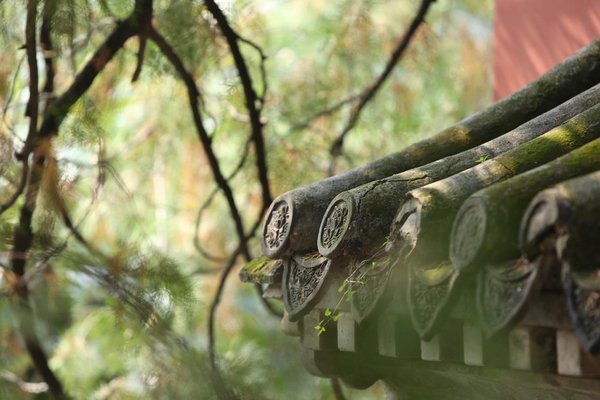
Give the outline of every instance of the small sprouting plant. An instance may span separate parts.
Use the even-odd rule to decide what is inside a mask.
[[[333,312],[331,309],[327,308],[324,313],[325,319],[321,319],[318,324],[314,327],[317,331],[317,335],[319,336],[326,331],[325,325],[330,321],[338,322],[339,318],[343,315],[343,312],[333,310]]]
[[[337,322],[344,313],[338,310],[342,301],[351,302],[357,292],[356,286],[364,284],[364,279],[367,273],[371,272],[378,268],[382,267],[384,263],[381,263],[375,260],[363,260],[356,266],[348,277],[344,279],[338,287],[337,292],[341,295],[339,300],[335,307],[332,309],[327,308],[324,313],[324,318],[320,320],[318,324],[314,326],[318,336],[326,332],[326,326],[330,321]]]
[[[476,163],[481,163],[487,160],[489,156],[487,155],[482,155],[484,156],[480,156],[476,161]]]

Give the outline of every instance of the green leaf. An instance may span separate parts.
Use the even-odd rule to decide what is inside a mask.
[[[353,297],[356,292],[355,290],[353,290],[349,291],[346,295],[346,301],[351,301]]]
[[[335,322],[337,322],[344,313],[343,312],[339,312],[335,314],[332,319]]]

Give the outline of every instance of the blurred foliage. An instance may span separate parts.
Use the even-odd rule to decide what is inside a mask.
[[[60,198],[93,251],[73,239],[55,211],[56,195],[44,190],[33,221],[36,239],[26,264],[38,334],[51,358],[49,363],[75,398],[115,399],[144,398],[213,398],[206,352],[207,311],[218,277],[206,272],[221,268],[223,263],[206,259],[193,247],[197,209],[216,187],[194,130],[184,87],[153,43],[149,43],[140,80],[130,83],[136,62],[137,39],[131,39],[71,111],[53,144],[57,165],[55,177]],[[219,2],[236,30],[265,49],[268,90],[263,111],[270,178],[274,195],[326,176],[330,145],[347,118],[349,107],[312,120],[314,114],[358,92],[378,75],[419,3],[415,1],[329,0],[223,0]],[[437,0],[399,65],[346,140],[342,170],[381,156],[434,133],[488,104],[491,94],[489,81],[491,0]],[[296,340],[280,333],[279,322],[265,312],[252,287],[241,285],[234,276],[229,283],[218,315],[217,350],[227,381],[245,399],[332,399],[329,381],[310,377],[301,366]],[[231,174],[246,148],[250,128],[235,65],[215,23],[199,0],[155,0],[155,25],[170,40],[197,81],[203,96],[204,117],[225,175]],[[24,49],[25,3],[21,0],[1,0],[0,17],[0,202],[10,197],[19,181],[20,165],[11,155],[22,148],[29,120],[23,115],[28,96],[28,73]],[[62,93],[118,20],[129,14],[133,0],[55,0],[58,8],[51,24],[56,66],[56,93]],[[39,382],[16,329],[10,305],[13,300],[5,274],[21,201],[0,216],[0,263],[2,276],[0,304],[0,368],[28,381]],[[212,254],[224,258],[235,249],[235,233],[225,201],[219,194],[202,215],[197,241]],[[232,183],[247,229],[260,217],[261,198],[252,152]],[[258,54],[251,46],[241,44],[259,95],[263,91]],[[35,398],[8,381],[0,379],[0,398]],[[366,391],[345,390],[349,398],[380,398],[383,390],[377,385]],[[41,48],[37,54],[42,84],[45,74]],[[260,251],[256,238],[250,242],[254,255]]]

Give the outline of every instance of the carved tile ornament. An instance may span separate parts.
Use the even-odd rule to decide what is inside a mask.
[[[292,210],[289,204],[284,200],[276,200],[269,211],[263,229],[263,251],[268,255],[276,254],[284,245],[290,231],[292,220]]]
[[[434,336],[437,328],[444,319],[447,313],[446,311],[455,303],[452,300],[459,296],[452,295],[457,291],[454,290],[458,275],[454,272],[451,262],[447,261],[429,268],[417,267],[409,268],[408,275],[408,305],[411,318],[414,327],[417,332],[423,339],[427,340]]]
[[[539,273],[538,265],[541,261],[530,262],[523,256],[522,258],[497,265],[488,265],[479,273],[476,296],[476,303],[479,320],[484,332],[488,334],[493,334],[506,328],[519,319],[524,311]]]
[[[328,207],[326,211],[320,228],[318,242],[320,249],[329,249],[338,244],[338,242],[343,236],[348,228],[352,214],[352,203],[343,199],[339,199]]]
[[[350,270],[349,276],[346,281],[348,284],[348,289],[342,292],[351,303],[351,312],[354,319],[360,323],[387,304],[391,297],[388,289],[388,285],[393,268],[389,262],[389,258],[385,257],[360,263]]]
[[[462,265],[462,269],[466,268],[469,270],[468,266],[474,267],[472,264],[485,237],[487,218],[484,207],[479,206],[475,199],[465,201],[468,206],[461,208],[456,216],[454,225],[452,231],[452,237],[459,240],[450,240],[450,250],[451,260],[455,261],[460,260],[459,265]],[[458,271],[462,273],[467,271]]]
[[[600,279],[597,274],[589,274],[586,276],[579,276],[572,273],[568,263],[564,261],[563,266],[562,279],[567,299],[568,310],[575,327],[575,330],[581,342],[589,352],[597,352],[600,348]]]
[[[295,321],[308,312],[318,300],[318,296],[332,261],[315,253],[311,254],[302,256],[296,255],[287,259],[284,265],[283,286],[283,295],[284,305],[289,315],[290,321]]]

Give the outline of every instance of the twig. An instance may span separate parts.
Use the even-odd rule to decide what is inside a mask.
[[[343,107],[347,105],[356,102],[360,98],[360,94],[355,94],[341,100],[326,108],[314,114],[303,121],[296,124],[291,127],[291,131],[296,131],[305,129],[309,126],[317,119],[324,116],[328,116],[333,114],[339,111]]]
[[[257,108],[257,101],[259,100],[253,88],[252,80],[245,61],[238,44],[239,35],[232,29],[228,22],[226,17],[214,0],[205,0],[206,7],[215,19],[220,29],[228,44],[240,77],[245,96],[246,106],[250,119],[252,136],[255,146],[258,176],[262,191],[263,207],[265,209],[271,204],[272,200],[268,178],[267,165],[263,132],[263,123],[260,116],[261,108]],[[248,40],[244,43],[251,43]],[[261,56],[265,54],[260,52]],[[264,86],[266,90],[266,84]]]
[[[262,86],[262,93],[258,97],[261,103],[261,108],[264,106],[265,98],[268,91],[268,82],[266,74],[266,67],[265,65],[267,57],[262,48],[252,41],[240,35],[236,32],[238,40],[248,45],[254,49],[259,54],[260,60],[259,69],[260,67]]]
[[[208,348],[210,363],[215,374],[220,374],[216,361],[215,342],[215,330],[216,312],[221,300],[222,294],[224,290],[227,279],[232,271],[238,257],[242,252],[242,245],[245,245],[247,240],[254,236],[258,227],[259,227],[262,219],[258,218],[247,237],[244,237],[245,241],[239,245],[237,249],[233,253],[229,261],[223,270],[218,286],[210,306],[208,322]]]
[[[136,0],[133,12],[126,20],[118,22],[117,25],[81,71],[77,75],[74,81],[66,91],[51,104],[41,126],[38,134],[40,138],[56,135],[59,127],[72,106],[89,88],[95,79],[103,70],[107,64],[123,46],[127,40],[141,31],[143,27],[150,23],[152,4],[152,0]]]
[[[137,63],[136,68],[132,77],[132,83],[137,81],[138,80],[141,73],[145,54],[145,50],[147,41],[147,39],[146,35],[141,34],[140,36],[139,34],[139,47],[137,55]]]
[[[50,29],[51,29],[51,19],[55,10],[55,3],[47,0],[44,4],[40,36],[40,45],[44,52],[44,59],[46,71],[46,80],[42,91],[47,96],[46,110],[50,103],[52,94],[54,90],[54,81],[53,48]],[[28,154],[23,154],[22,167],[19,184],[16,190],[6,202],[0,205],[0,215],[14,204],[23,192],[29,172]],[[38,99],[39,95],[37,92],[38,79],[37,64],[36,60],[36,71],[32,74],[30,82],[30,91],[34,87],[35,92],[32,92],[27,107],[28,112],[32,111],[32,101],[36,102],[35,118],[31,117],[27,140],[31,141],[36,130],[37,126],[37,117],[39,104]],[[9,98],[3,112],[4,114],[12,96],[14,89],[14,79]],[[27,57],[31,71],[32,66],[30,62],[32,55],[27,46]],[[34,53],[35,58],[35,49],[33,49]]]
[[[236,264],[237,259],[241,252],[241,248],[238,247],[231,256],[224,269],[220,278],[218,286],[210,306],[208,324],[208,350],[210,362],[213,369],[217,368],[216,361],[215,342],[216,344],[215,335],[215,329],[216,311],[220,302],[227,278],[233,268]]]
[[[336,378],[331,378],[330,381],[334,395],[336,400],[344,400],[346,399],[344,395],[343,391],[338,379]]]
[[[20,211],[19,223],[14,232],[13,245],[10,256],[14,292],[18,295],[18,301],[15,305],[15,310],[20,332],[24,339],[26,347],[34,367],[48,385],[48,389],[54,398],[61,399],[67,398],[61,383],[50,368],[48,362],[48,358],[40,344],[33,326],[33,312],[30,305],[27,284],[23,277],[25,272],[25,255],[31,247],[33,239],[33,234],[31,222],[42,172],[42,165],[38,162],[40,155],[34,152],[34,157],[31,174],[25,188],[26,194],[25,202]],[[32,143],[37,134],[37,123],[39,103],[37,62],[36,57],[36,20],[38,0],[30,0],[27,4],[26,31],[26,47],[30,78],[29,87],[30,93],[26,113],[30,120],[27,142]],[[25,151],[24,164],[29,163],[29,151]]]
[[[260,284],[256,283],[254,286],[258,296],[263,305],[268,312],[275,317],[279,318],[283,318],[283,313],[275,308],[267,299],[263,297],[263,293],[262,288]]]
[[[6,121],[6,114],[14,96],[15,89],[18,75],[22,65],[24,61],[27,57],[27,53],[24,56],[20,58],[19,62],[18,62],[11,80],[11,85],[4,105],[2,109],[2,121],[14,134],[13,130]]]
[[[46,107],[48,107],[51,101],[51,97],[54,91],[54,78],[55,74],[53,61],[54,51],[51,33],[51,22],[56,10],[56,2],[52,1],[45,1],[43,10],[40,37],[40,45],[44,52],[44,58],[46,73],[46,80],[42,91],[48,96]]]
[[[24,278],[26,262],[26,255],[31,248],[33,241],[32,219],[41,182],[46,169],[50,136],[57,134],[59,126],[73,104],[89,87],[94,79],[130,35],[140,24],[143,16],[148,14],[148,9],[152,4],[151,0],[137,0],[132,15],[117,27],[78,76],[66,92],[47,107],[41,129],[37,129],[39,106],[38,79],[36,55],[36,19],[38,0],[29,0],[27,8],[26,37],[26,46],[30,77],[30,95],[26,113],[30,120],[28,135],[20,157],[26,165],[30,162],[28,155],[32,154],[31,166],[25,186],[25,201],[21,209],[18,226],[14,229],[13,244],[10,257],[14,291],[18,296],[18,307],[16,311],[20,330],[30,357],[36,369],[48,385],[49,392],[57,399],[67,399],[61,383],[49,367],[48,358],[40,344],[33,326],[33,314],[29,301],[27,282]],[[52,67],[47,69],[47,89],[51,91],[54,72]],[[49,9],[44,14],[47,19],[51,14]],[[49,36],[49,23],[44,29]]]
[[[225,257],[214,256],[206,251],[202,246],[199,239],[199,230],[201,221],[201,217],[204,211],[209,207],[218,191],[218,187],[211,192],[198,211],[196,219],[193,240],[194,246],[201,255],[210,260],[222,262],[226,261]],[[245,144],[243,153],[236,167],[226,179],[229,182],[241,171],[247,159],[249,149],[250,141],[249,139]]]
[[[7,370],[2,370],[0,373],[0,377],[7,382],[14,384],[21,390],[26,393],[33,394],[37,394],[44,393],[48,391],[48,385],[44,382],[27,382],[23,381],[20,377],[13,373]]]
[[[139,47],[137,57],[137,63],[136,68],[132,77],[132,82],[136,82],[138,79],[141,73],[144,59],[147,40],[147,35],[149,27],[151,23],[152,17],[152,8],[150,8],[150,15],[146,17],[147,23],[143,24],[141,29],[138,35],[139,41]]]
[[[19,184],[15,191],[7,201],[0,205],[0,215],[13,206],[16,201],[21,195],[23,192],[29,172],[29,165],[27,160],[23,160],[23,164],[21,172]]]
[[[395,66],[401,58],[418,28],[423,21],[426,14],[430,6],[435,0],[422,0],[417,13],[406,31],[399,41],[396,47],[392,53],[383,71],[371,85],[367,87],[361,92],[357,105],[353,108],[346,124],[332,144],[330,150],[332,158],[328,173],[332,176],[335,168],[335,160],[341,154],[345,136],[353,129],[357,122],[363,109],[366,105],[375,95],[389,76]]]

